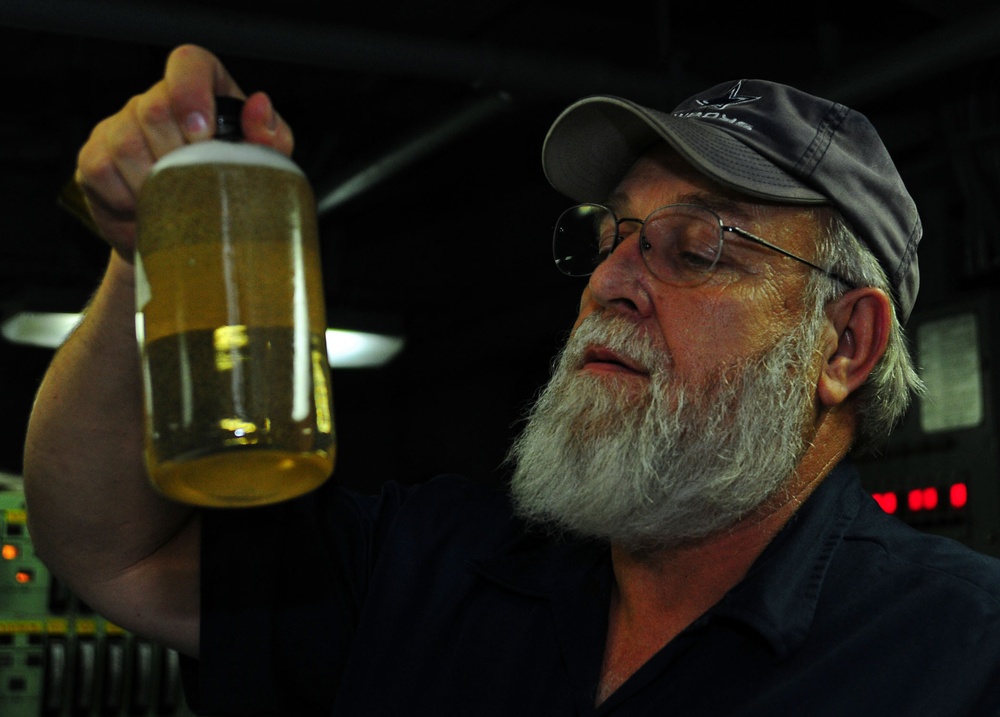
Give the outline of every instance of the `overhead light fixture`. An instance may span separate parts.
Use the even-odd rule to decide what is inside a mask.
[[[404,342],[402,337],[354,330],[326,329],[326,341],[329,366],[336,368],[369,368],[385,365],[395,357],[402,348]]]
[[[402,336],[331,328],[326,331],[327,354],[331,368],[369,368],[385,365],[402,350],[404,342]],[[5,320],[0,331],[7,341],[14,343],[54,349],[61,345],[80,322],[82,315],[77,313],[21,312]]]
[[[20,312],[5,320],[2,325],[2,335],[9,342],[53,349],[59,347],[81,321],[82,313],[32,312]]]

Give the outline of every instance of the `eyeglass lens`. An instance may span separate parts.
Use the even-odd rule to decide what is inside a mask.
[[[583,204],[569,209],[560,216],[555,229],[553,243],[554,259],[559,270],[570,276],[588,276],[623,241],[640,231],[642,255],[650,271],[664,282],[683,285],[704,281],[716,264],[722,251],[722,224],[714,213],[698,205],[673,205],[656,210],[644,220],[616,218],[608,208],[594,204]]]

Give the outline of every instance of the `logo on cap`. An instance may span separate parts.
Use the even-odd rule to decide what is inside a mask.
[[[696,99],[696,104],[700,106],[718,110],[723,110],[729,107],[754,102],[761,99],[761,96],[743,95],[739,95],[742,84],[742,80],[740,80],[723,96],[705,100],[700,99]]]

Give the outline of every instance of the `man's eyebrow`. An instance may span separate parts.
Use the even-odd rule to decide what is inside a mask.
[[[623,211],[630,205],[630,198],[625,192],[619,191],[615,191],[605,199],[604,204],[612,210],[616,216],[620,216]]]
[[[721,216],[730,217],[736,222],[746,222],[752,218],[750,211],[746,205],[730,198],[716,194],[710,194],[702,192],[693,192],[682,195],[678,198],[678,203],[686,203],[701,206],[712,211]]]
[[[670,204],[691,204],[703,207],[716,213],[730,218],[735,222],[745,222],[752,219],[751,213],[746,205],[733,199],[713,193],[698,191],[691,191],[677,196]],[[619,218],[626,212],[631,205],[631,198],[627,193],[620,191],[614,191],[604,202]]]

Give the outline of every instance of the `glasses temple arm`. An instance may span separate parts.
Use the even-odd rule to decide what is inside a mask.
[[[721,230],[731,232],[762,245],[785,256],[808,266],[842,283],[850,288],[857,288],[856,284],[837,273],[813,263],[773,244],[766,240],[738,227],[723,225]]]

